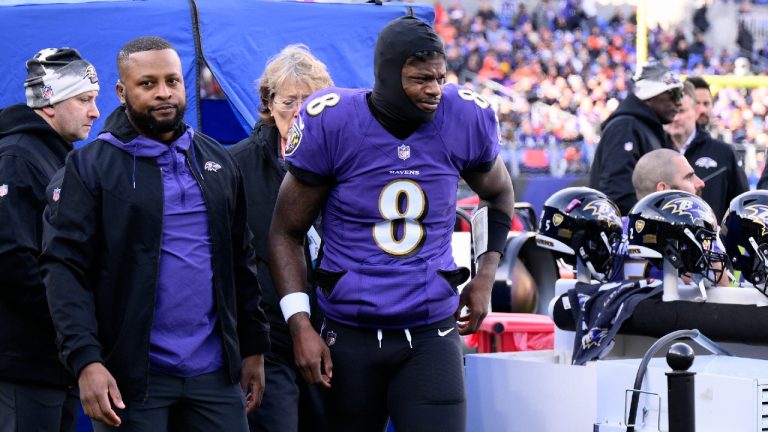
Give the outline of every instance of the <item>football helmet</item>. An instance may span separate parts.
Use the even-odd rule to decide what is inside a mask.
[[[557,252],[568,261],[573,261],[573,257],[578,256],[595,278],[605,282],[613,279],[620,269],[622,260],[621,248],[623,240],[623,228],[620,213],[617,206],[601,192],[587,187],[571,187],[558,191],[545,201],[536,240],[538,246]]]
[[[751,283],[764,294],[768,295],[766,291],[768,279],[768,191],[762,190],[756,190],[743,193],[733,199],[725,216],[721,228],[721,236],[727,253],[735,270],[740,270],[745,279]]]
[[[702,198],[687,192],[676,190],[666,190],[653,193],[639,200],[628,213],[628,255],[633,258],[645,258],[661,269],[664,257],[677,269],[680,275],[688,273],[696,283],[703,277],[716,284],[722,276],[727,262],[725,254],[714,251],[717,232],[717,220],[710,206]]]

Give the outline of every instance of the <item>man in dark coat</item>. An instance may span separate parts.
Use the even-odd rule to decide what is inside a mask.
[[[40,51],[27,62],[26,104],[12,105],[0,111],[0,243],[0,372],[0,431],[75,431],[77,409],[77,391],[74,378],[59,361],[45,290],[38,263],[42,240],[42,216],[46,203],[46,187],[56,171],[64,165],[65,158],[72,148],[72,143],[87,138],[93,121],[100,116],[95,101],[99,91],[99,81],[94,67],[72,48],[49,48]],[[57,200],[59,191],[54,189],[50,200]]]
[[[242,177],[231,155],[217,142],[183,123],[186,98],[180,57],[168,42],[158,37],[143,37],[127,42],[118,55],[119,80],[115,88],[122,105],[110,114],[98,139],[72,152],[68,157],[55,216],[46,224],[41,265],[61,356],[68,369],[77,377],[84,412],[92,418],[96,432],[112,431],[141,432],[163,430],[206,431],[219,430],[247,432],[246,413],[258,407],[264,387],[263,354],[269,350],[268,325],[260,306],[260,292],[253,265],[253,251],[247,226]]]
[[[589,186],[604,193],[619,206],[620,210],[624,216],[637,201],[631,180],[633,171],[638,159],[646,153],[659,148],[671,148],[662,126],[671,122],[679,109],[682,95],[682,83],[676,74],[658,62],[650,62],[638,70],[634,77],[634,92],[621,102],[618,107],[602,125],[602,135],[595,154],[591,169]]]
[[[703,180],[705,184],[700,195],[711,207],[718,221],[721,221],[732,199],[749,189],[745,172],[739,165],[732,146],[711,137],[703,127],[697,125],[698,110],[697,106],[695,88],[693,84],[686,81],[681,109],[670,124],[665,127],[677,151],[684,155],[694,170],[697,176]]]

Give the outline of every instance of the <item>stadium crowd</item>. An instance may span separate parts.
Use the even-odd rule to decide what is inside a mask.
[[[503,155],[511,173],[562,175],[583,173],[588,170],[599,138],[599,126],[628,94],[635,65],[635,16],[626,16],[619,8],[608,20],[591,14],[581,8],[579,0],[542,0],[531,11],[520,1],[514,10],[494,11],[488,2],[481,2],[475,15],[469,14],[458,0],[448,4],[435,3],[436,29],[445,42],[448,61],[449,79],[474,88],[493,102],[500,117],[505,145]],[[762,170],[762,154],[754,150],[768,144],[765,116],[768,111],[768,89],[723,88],[717,93],[712,120],[713,129],[723,140],[740,145],[738,149],[745,152],[745,168],[754,183]],[[696,29],[691,39],[681,28],[665,29],[658,25],[649,31],[648,55],[660,60],[671,69],[685,75],[732,74],[743,47],[734,42],[733,48],[716,51],[704,43],[704,33]],[[765,74],[765,62],[755,62],[752,73]]]

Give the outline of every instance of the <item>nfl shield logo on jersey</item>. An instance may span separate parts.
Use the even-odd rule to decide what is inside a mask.
[[[398,156],[401,160],[405,160],[409,158],[410,158],[410,147],[404,144],[398,147]]]
[[[8,185],[6,184],[2,184],[4,185],[0,185],[0,198],[1,198],[7,195],[8,191]]]
[[[52,196],[52,200],[55,202],[59,201],[61,188],[55,188],[53,191]]]

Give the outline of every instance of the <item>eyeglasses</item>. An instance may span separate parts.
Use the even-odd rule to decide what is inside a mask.
[[[300,98],[289,98],[279,101],[275,97],[273,104],[275,110],[283,112],[291,112],[301,107],[301,105],[305,99],[305,96]]]
[[[683,96],[683,90],[679,88],[674,88],[669,90],[670,96],[673,102],[678,102],[682,100]]]

